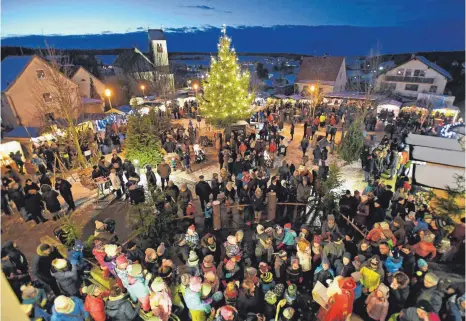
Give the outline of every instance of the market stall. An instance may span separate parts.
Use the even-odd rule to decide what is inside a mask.
[[[396,117],[397,117],[401,107],[402,103],[395,100],[387,100],[385,101],[384,101],[377,106],[377,114],[379,114],[382,110],[386,110],[389,112],[393,112],[395,116]]]

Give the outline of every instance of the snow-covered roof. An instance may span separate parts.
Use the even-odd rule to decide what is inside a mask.
[[[364,93],[356,92],[339,92],[333,93],[334,92],[330,93],[324,94],[324,97],[330,98],[349,99],[359,99],[376,100],[380,98],[380,96],[378,95],[368,95]]]
[[[345,60],[345,57],[329,56],[323,57],[304,57],[301,64],[299,71],[296,78],[296,82],[300,83],[301,82],[324,81],[328,81],[335,82],[337,78],[340,69]]]
[[[8,132],[3,135],[6,138],[28,138],[33,137],[33,138],[41,136],[40,135],[40,131],[39,127],[27,127],[19,126]]]
[[[119,55],[95,55],[96,59],[102,63],[103,65],[108,66],[113,65],[118,56]]]
[[[414,134],[410,133],[406,139],[406,143],[410,145],[427,147],[444,150],[457,151],[463,151],[463,150],[460,144],[457,140],[453,139],[439,137],[422,135]]]
[[[445,165],[464,168],[465,164],[464,151],[455,151],[445,150],[427,147],[419,146],[413,146],[411,154],[411,158],[414,160],[423,161],[430,163],[433,163]],[[447,137],[443,139],[448,139]]]
[[[412,59],[416,59],[420,61],[429,67],[435,70],[450,80],[452,80],[452,77],[450,73],[441,67],[422,56],[416,56]]]
[[[22,72],[33,58],[35,56],[31,55],[29,56],[9,56],[1,61],[1,91],[4,92],[9,88]]]

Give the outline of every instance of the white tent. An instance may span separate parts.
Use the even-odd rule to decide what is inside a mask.
[[[383,102],[377,106],[377,113],[379,113],[384,109],[385,109],[389,111],[393,111],[395,115],[396,118],[398,114],[402,103],[395,100],[388,100]]]
[[[303,99],[304,97],[300,95],[296,94],[292,94],[294,95],[289,96],[289,98],[297,101]]]
[[[278,94],[274,96],[277,98],[282,99],[287,99],[288,97],[286,95]]]

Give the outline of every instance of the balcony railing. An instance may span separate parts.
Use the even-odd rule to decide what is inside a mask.
[[[411,83],[418,83],[433,84],[434,82],[434,78],[419,77],[399,76],[391,76],[387,75],[386,77],[385,75],[385,80],[388,81],[402,82]]]

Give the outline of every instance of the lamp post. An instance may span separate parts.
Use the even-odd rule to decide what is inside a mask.
[[[140,87],[142,91],[143,95],[144,98],[145,96],[145,85],[141,85]]]
[[[315,112],[315,108],[313,98],[314,93],[315,89],[315,87],[313,84],[310,88],[311,94],[311,102],[312,114],[312,118],[314,121]]]
[[[114,109],[112,107],[111,99],[111,95],[112,93],[110,89],[105,89],[105,96],[107,96],[109,102],[110,108],[110,109]]]
[[[200,117],[199,108],[198,110],[199,106],[198,104],[197,107],[197,114],[196,119],[198,123],[198,127],[200,127]],[[196,103],[197,105],[197,93],[198,85],[196,82],[193,86],[193,87],[195,91]]]

